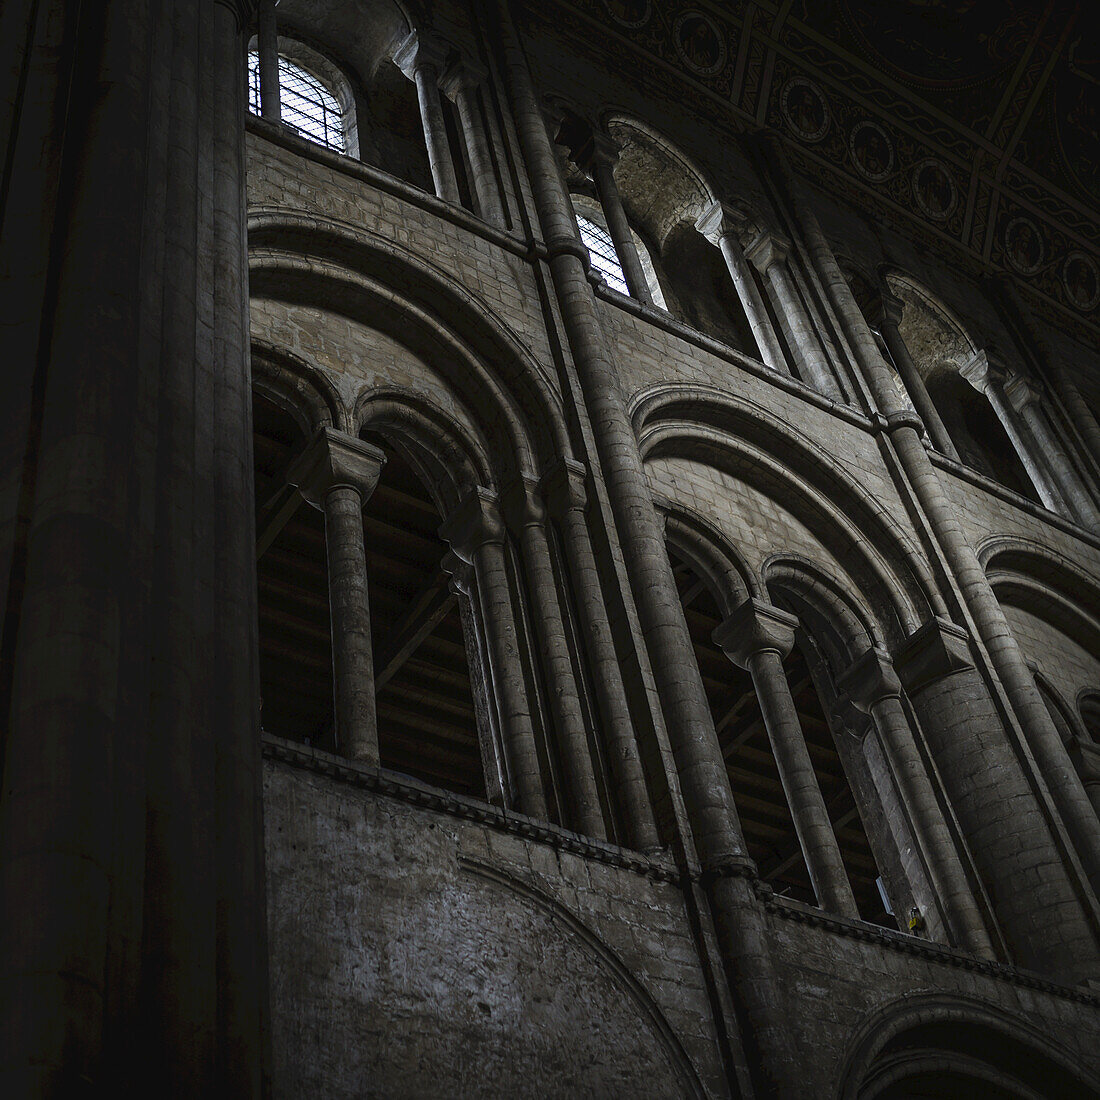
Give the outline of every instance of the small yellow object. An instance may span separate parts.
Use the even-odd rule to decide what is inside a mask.
[[[924,929],[925,923],[923,916],[918,908],[914,906],[910,909],[908,921],[908,928],[911,933],[916,933]]]

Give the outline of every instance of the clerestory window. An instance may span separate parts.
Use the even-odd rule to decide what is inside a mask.
[[[285,56],[279,55],[279,84],[281,104],[281,121],[303,136],[339,153],[346,154],[348,150],[343,113],[336,98],[320,79]],[[259,54],[254,51],[248,55],[249,108],[256,116],[261,114]]]
[[[592,264],[611,288],[624,294],[630,294],[611,236],[608,231],[582,215],[578,213],[577,219],[582,241],[590,253]]]

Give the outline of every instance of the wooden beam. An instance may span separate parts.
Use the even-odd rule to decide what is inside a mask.
[[[440,572],[430,585],[426,587],[412,603],[403,619],[392,632],[393,639],[389,653],[376,664],[375,684],[376,694],[384,687],[454,606],[456,596],[450,590],[448,577]]]
[[[297,488],[289,485],[285,485],[275,493],[264,508],[257,524],[257,538],[256,553],[257,561],[261,558],[298,509],[303,499]]]

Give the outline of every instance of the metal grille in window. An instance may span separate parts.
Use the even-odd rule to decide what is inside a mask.
[[[622,269],[617,256],[613,242],[608,232],[597,224],[578,214],[577,219],[583,243],[589,251],[593,265],[600,273],[610,287],[624,294],[629,292]]]
[[[279,79],[282,122],[304,136],[340,153],[346,153],[342,114],[336,99],[318,79],[285,57],[279,56]],[[249,106],[253,113],[260,114],[259,53],[249,53]]]

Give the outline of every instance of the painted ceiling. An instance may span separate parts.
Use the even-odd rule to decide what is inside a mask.
[[[740,122],[771,127],[783,134],[796,161],[853,201],[896,222],[900,214],[917,238],[954,245],[985,269],[1007,272],[1061,324],[1095,340],[1100,331],[1100,35],[1100,0],[786,0],[728,0],[564,0],[582,33],[596,23],[619,40],[644,75],[685,82],[708,99],[725,102]]]

